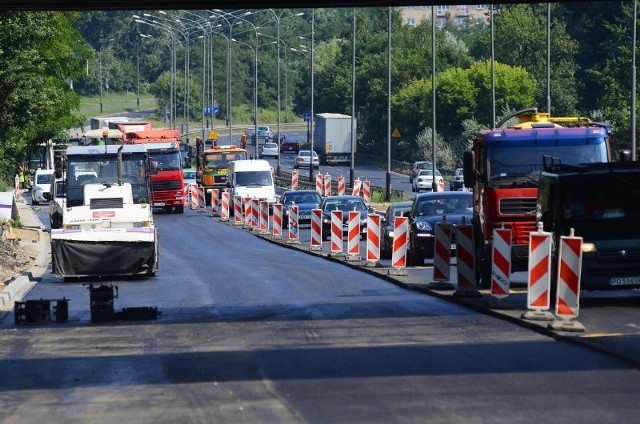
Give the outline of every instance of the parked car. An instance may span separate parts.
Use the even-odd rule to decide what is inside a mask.
[[[308,150],[300,150],[294,160],[294,168],[297,169],[301,167],[309,167],[311,162],[311,152]],[[319,167],[320,161],[318,154],[313,150],[313,166],[316,170]]]
[[[454,191],[459,190],[463,188],[463,168],[456,168],[455,172],[454,173],[452,181],[450,183],[450,189]]]
[[[426,169],[420,171],[414,179],[412,183],[412,192],[418,192],[422,190],[433,191],[433,181],[434,181],[432,169]],[[438,187],[438,191],[444,191],[444,179],[441,174],[437,169],[435,172],[436,177],[435,180]]]
[[[366,238],[367,224],[367,218],[370,210],[359,196],[344,195],[342,196],[328,196],[324,198],[320,206],[323,211],[322,228],[322,236],[323,240],[329,240],[331,232],[331,212],[335,210],[339,210],[343,212],[343,236],[347,236],[348,228],[349,211],[356,211],[360,212],[360,232],[361,238]]]
[[[298,223],[301,225],[311,223],[311,210],[314,209],[319,208],[323,198],[314,190],[286,190],[280,197],[279,201],[283,206],[283,226],[288,225],[289,207],[295,204],[298,208]]]
[[[42,169],[38,169],[35,173],[33,180],[33,185],[31,189],[32,205],[37,205],[42,202],[48,202],[48,199],[43,195],[50,193],[51,184],[54,180],[54,170],[50,169],[48,170]]]
[[[410,211],[404,214],[409,217],[409,235],[408,264],[413,265],[423,265],[425,258],[433,258],[436,223],[445,220],[455,225],[465,222],[470,223],[473,215],[472,210],[472,193],[465,191],[447,191],[443,192],[433,192],[418,194],[414,199]],[[451,254],[455,257],[455,230],[452,234],[452,246]]]
[[[418,174],[421,170],[430,169],[434,168],[433,167],[433,163],[426,161],[416,161],[415,163],[414,161],[412,168],[409,182],[412,183],[414,179]]]
[[[183,168],[183,174],[184,182],[188,184],[196,183],[196,170],[192,168]]]
[[[394,226],[394,218],[398,216],[402,216],[411,209],[412,201],[393,202],[388,206],[382,218],[381,227],[382,231],[381,238],[381,256],[384,258],[390,258],[393,250]]]
[[[259,147],[259,158],[269,157],[273,157],[277,158],[279,154],[278,147],[277,143],[268,142]]]
[[[300,147],[299,142],[295,140],[287,139],[283,136],[281,136],[280,149],[280,153],[284,153],[289,152],[297,153],[300,151]]]

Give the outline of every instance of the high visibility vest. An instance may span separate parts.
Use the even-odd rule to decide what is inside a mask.
[[[25,182],[25,178],[24,173],[21,172],[19,175],[19,181],[20,183],[24,183]]]

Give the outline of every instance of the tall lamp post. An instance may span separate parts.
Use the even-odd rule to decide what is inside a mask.
[[[105,46],[101,45],[99,52],[99,82],[100,104],[100,113],[103,113],[103,75],[102,56],[102,52]],[[105,43],[105,45],[109,43],[115,39],[111,38]]]

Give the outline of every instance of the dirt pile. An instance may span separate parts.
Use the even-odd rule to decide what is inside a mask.
[[[34,248],[22,243],[17,240],[11,240],[5,239],[0,236],[0,290],[15,276],[29,269],[35,263],[37,256],[37,252]]]

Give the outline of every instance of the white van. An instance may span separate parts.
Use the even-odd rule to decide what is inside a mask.
[[[227,185],[230,189],[231,197],[240,196],[243,198],[255,198],[268,201],[270,209],[276,201],[276,197],[272,169],[269,162],[265,160],[237,160],[230,163],[229,179]]]
[[[48,199],[43,195],[46,193],[50,193],[51,184],[54,180],[54,170],[50,169],[47,170],[43,169],[38,169],[35,173],[33,181],[33,185],[31,189],[32,199],[32,205],[37,205],[42,202],[48,202]]]

